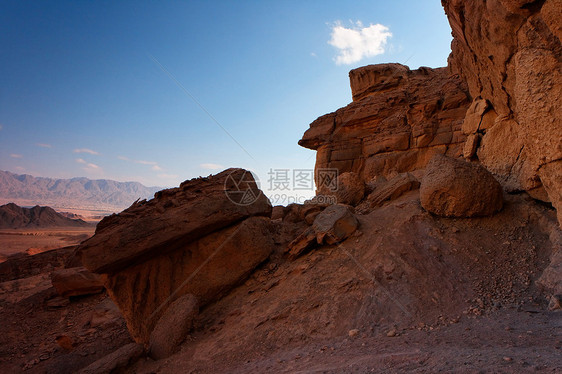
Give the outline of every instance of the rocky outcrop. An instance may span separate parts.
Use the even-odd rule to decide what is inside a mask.
[[[561,37],[562,3],[558,0],[527,1],[523,0],[500,0],[478,1],[442,0],[454,37],[449,64],[452,71],[458,73],[467,82],[473,102],[464,120],[463,132],[468,135],[477,134],[481,139],[477,147],[473,144],[466,148],[477,148],[475,155],[486,168],[494,173],[508,191],[526,190],[534,197],[551,202],[558,211],[559,222],[562,222],[562,113],[559,108],[562,101],[562,50]]]
[[[316,169],[335,168],[341,173],[356,172],[366,184],[375,175],[392,177],[400,173],[423,168],[434,154],[461,155],[466,137],[461,130],[462,121],[470,102],[465,84],[456,76],[451,76],[447,68],[434,69],[422,68],[412,71],[406,66],[398,64],[383,64],[364,67],[350,71],[351,88],[354,101],[347,106],[315,120],[299,142],[300,146],[317,150]]]
[[[365,192],[365,185],[364,181],[360,178],[358,174],[351,172],[347,172],[340,174],[337,178],[337,188],[334,192],[338,204],[345,204],[355,206],[363,199]],[[327,191],[324,193],[328,194],[331,192]]]
[[[93,274],[83,267],[74,267],[76,268],[59,269],[52,272],[51,279],[53,286],[59,295],[64,297],[88,295],[102,292],[104,288],[99,275]]]
[[[76,246],[70,246],[61,248],[50,250],[34,255],[29,255],[26,253],[19,253],[9,256],[5,262],[0,263],[0,283],[3,282],[32,276],[44,273],[48,273],[56,268],[63,267],[68,258],[72,256],[73,252],[76,250]]]
[[[429,163],[425,175],[422,180],[420,188],[420,199],[422,207],[435,215],[449,217],[461,217],[490,216],[503,208],[503,190],[501,186],[487,170],[480,165],[440,155],[436,155]]]
[[[324,244],[331,245],[342,242],[355,232],[360,223],[347,205],[337,204],[326,208],[320,213],[316,217],[311,227],[307,228],[288,245],[286,251],[290,260],[294,260],[315,246]]]
[[[133,338],[138,342],[147,343],[156,323],[174,301],[186,294],[194,295],[202,307],[223,296],[233,287],[245,279],[257,266],[268,258],[274,248],[271,219],[271,204],[258,188],[251,174],[243,169],[230,169],[213,176],[186,181],[177,188],[158,192],[153,200],[140,202],[121,213],[103,220],[98,227],[94,236],[79,247],[78,251],[85,266],[92,271],[103,274],[104,284],[109,294],[121,310]]]
[[[374,208],[380,206],[387,201],[393,200],[399,197],[409,191],[419,188],[420,184],[417,178],[410,173],[402,173],[391,179],[391,180],[382,182],[375,186],[374,190],[368,195],[367,202],[369,208]]]
[[[183,183],[177,188],[159,191],[152,200],[137,202],[122,212],[103,219],[97,226],[95,235],[80,246],[79,250],[84,265],[92,271],[99,273],[111,273],[147,258],[173,251],[179,245],[194,241],[206,235],[239,222],[251,216],[259,215],[270,217],[272,208],[269,200],[259,190],[250,173],[242,169],[229,169],[213,177],[194,179]],[[227,194],[229,187],[234,194],[234,189],[238,189],[242,192],[249,191],[257,197],[252,204],[242,204],[232,201]],[[235,187],[234,181],[243,183]]]

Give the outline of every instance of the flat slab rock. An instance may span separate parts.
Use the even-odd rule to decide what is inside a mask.
[[[243,169],[228,169],[214,176],[193,179],[182,183],[179,187],[157,192],[153,200],[137,202],[121,213],[104,218],[97,226],[95,235],[77,248],[85,267],[96,273],[112,273],[132,264],[141,262],[153,256],[172,251],[190,242],[252,216],[270,216],[272,208],[268,199],[258,188],[251,173]],[[236,202],[238,191],[243,197],[255,197],[249,201]]]

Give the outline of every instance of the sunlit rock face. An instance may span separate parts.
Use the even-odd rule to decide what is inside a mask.
[[[340,173],[355,172],[367,183],[375,176],[393,177],[399,173],[422,169],[434,154],[445,154],[455,157],[461,155],[466,137],[462,132],[462,123],[470,102],[467,87],[459,77],[451,74],[447,68],[432,69],[422,68],[413,71],[401,64],[382,64],[362,67],[351,71],[350,77],[353,102],[335,112],[323,116],[314,121],[299,142],[301,146],[317,150],[316,168],[337,168]]]
[[[442,2],[450,22],[454,39],[449,64],[452,71],[459,74],[467,83],[470,94],[474,99],[473,110],[468,113],[463,127],[466,134],[479,134],[482,138],[476,153],[481,163],[497,176],[507,190],[526,190],[535,198],[551,202],[558,211],[559,222],[562,222],[562,101],[562,2],[558,0],[535,1],[515,0],[466,1],[456,0],[443,0]]]

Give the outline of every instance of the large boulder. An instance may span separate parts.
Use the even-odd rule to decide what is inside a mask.
[[[250,217],[239,224],[221,230],[192,242],[186,242],[175,250],[155,256],[143,262],[126,268],[113,274],[104,275],[106,288],[109,294],[122,311],[132,337],[139,342],[147,343],[156,323],[173,301],[185,294],[193,294],[199,301],[200,305],[204,306],[220,298],[242,281],[261,263],[267,259],[274,249],[273,231],[270,219],[262,217]]]
[[[156,323],[174,301],[186,294],[194,294],[202,307],[218,299],[246,278],[261,263],[266,260],[274,249],[271,219],[271,206],[268,200],[257,187],[250,172],[240,169],[230,169],[217,175],[183,182],[180,187],[159,192],[152,201],[136,203],[130,208],[101,222],[94,236],[77,248],[85,266],[93,272],[102,273],[103,282],[109,294],[122,312],[132,336],[137,342],[147,344]]]
[[[100,276],[92,273],[83,267],[73,267],[75,268],[60,269],[56,270],[51,273],[51,280],[54,287],[59,295],[64,297],[77,296],[100,293],[104,288]]]
[[[433,214],[448,217],[462,217],[489,216],[500,210],[503,206],[503,189],[490,173],[480,165],[440,155],[436,155],[429,163],[420,187],[420,198],[422,207]]]
[[[111,273],[147,258],[177,249],[178,245],[194,241],[206,235],[241,221],[250,216],[270,216],[272,208],[268,199],[258,188],[250,172],[242,169],[229,169],[211,177],[193,179],[182,183],[179,187],[157,192],[153,200],[137,202],[121,213],[104,218],[97,226],[95,235],[83,243],[78,249],[83,263],[89,270],[99,273]],[[249,198],[252,200],[239,200]]]

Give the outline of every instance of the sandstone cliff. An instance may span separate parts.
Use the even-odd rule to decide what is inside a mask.
[[[412,71],[406,66],[398,64],[384,64],[364,67],[350,71],[350,77],[353,102],[347,106],[315,120],[299,142],[301,146],[317,150],[316,168],[337,168],[340,173],[352,171],[358,173],[365,182],[378,175],[388,177],[399,173],[423,168],[434,154],[461,155],[466,137],[461,130],[462,121],[470,103],[467,87],[458,76],[451,76],[446,68],[435,69],[423,68]]]
[[[448,68],[435,69],[423,68],[412,71],[400,64],[384,64],[367,66],[350,71],[350,79],[353,101],[348,106],[316,119],[298,144],[317,151],[316,168],[337,168],[340,173],[351,171],[359,174],[366,183],[375,176],[392,176],[399,173],[423,168],[435,153],[476,160],[493,173],[507,192],[527,191],[533,198],[552,203],[562,223],[562,115],[559,107],[562,102],[562,53],[561,36],[562,2],[558,0],[525,1],[505,0],[478,1],[442,0],[450,22],[454,39]]]
[[[443,0],[442,2],[450,22],[454,39],[449,64],[452,71],[459,74],[467,83],[473,103],[464,120],[463,130],[467,135],[477,134],[481,139],[476,155],[484,166],[494,173],[508,191],[526,190],[536,198],[551,202],[558,211],[559,222],[562,222],[562,113],[560,109],[562,102],[562,0],[501,0],[477,1]]]

